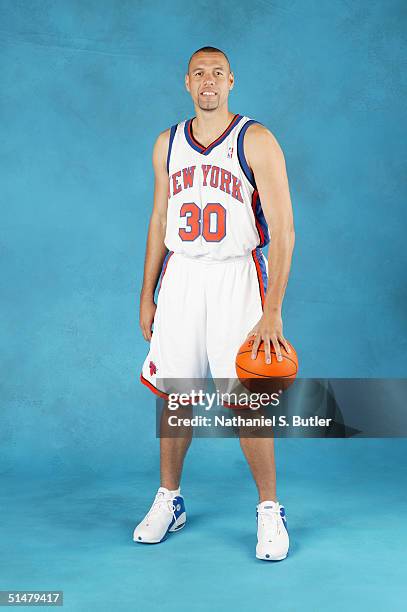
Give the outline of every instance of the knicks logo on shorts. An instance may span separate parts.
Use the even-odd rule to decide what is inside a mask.
[[[151,376],[155,375],[157,372],[157,368],[153,361],[150,361],[149,365],[150,375]]]

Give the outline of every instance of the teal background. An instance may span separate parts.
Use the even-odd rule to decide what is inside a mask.
[[[229,109],[255,118],[271,128],[285,152],[296,226],[296,247],[284,307],[285,334],[298,350],[302,377],[406,377],[406,119],[406,3],[401,1],[321,1],[175,2],[0,0],[0,108],[2,127],[0,146],[1,213],[0,270],[2,305],[0,332],[2,341],[0,437],[2,588],[66,588],[66,609],[197,609],[245,609],[255,604],[257,609],[360,609],[360,598],[374,609],[400,609],[406,532],[401,520],[407,502],[399,484],[405,473],[404,440],[278,440],[279,496],[286,507],[293,542],[292,555],[283,564],[267,566],[254,562],[256,493],[236,440],[196,440],[187,463],[184,487],[192,517],[188,528],[161,547],[134,547],[129,536],[147,508],[158,482],[153,396],[137,380],[147,347],[138,328],[138,298],[153,189],[151,150],[159,131],[194,114],[182,81],[190,53],[206,43],[226,50],[237,78]]]

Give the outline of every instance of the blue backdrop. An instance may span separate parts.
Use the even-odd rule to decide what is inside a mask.
[[[406,191],[405,172],[407,133],[405,118],[406,72],[406,9],[403,0],[341,1],[296,0],[237,2],[147,2],[104,0],[39,1],[1,0],[0,52],[1,72],[1,221],[2,367],[0,431],[0,471],[15,499],[31,505],[34,497],[20,498],[15,479],[50,478],[87,490],[92,479],[112,475],[111,487],[122,477],[127,491],[114,489],[100,517],[100,528],[110,515],[125,512],[123,537],[146,508],[158,480],[153,395],[139,383],[140,368],[148,347],[138,329],[138,304],[146,236],[153,195],[152,146],[159,132],[193,114],[193,106],[182,83],[188,58],[195,49],[208,43],[228,52],[236,79],[229,109],[260,120],[273,131],[285,152],[296,226],[296,247],[284,307],[284,332],[298,350],[302,376],[387,377],[406,375]],[[337,501],[329,477],[358,464],[359,475],[375,499],[376,456],[382,457],[379,473],[384,477],[405,454],[404,441],[291,441],[277,444],[282,499],[294,507],[321,494],[324,504]],[[247,504],[256,504],[255,491],[235,440],[196,441],[185,474],[198,494],[212,479],[214,489],[205,488],[205,495],[216,496],[226,480],[248,490]],[[33,564],[25,566],[17,555],[14,566],[8,555],[9,582],[0,588],[46,588],[45,574],[32,581]],[[343,512],[348,512],[360,483],[348,474],[337,484],[347,496]],[[386,482],[386,494],[399,503],[397,471]],[[330,589],[311,590],[322,598],[310,610],[327,606]],[[315,540],[298,530],[305,556]],[[94,522],[83,520],[78,542]],[[384,591],[376,585],[370,595],[373,603]],[[296,596],[282,587],[282,598]],[[319,569],[321,549],[313,559]],[[392,584],[392,597],[397,597],[398,585]],[[327,471],[313,471],[323,462]],[[64,581],[50,581],[53,589]]]

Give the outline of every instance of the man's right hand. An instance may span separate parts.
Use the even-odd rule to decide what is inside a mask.
[[[149,342],[151,341],[152,333],[152,325],[154,320],[155,312],[157,307],[154,300],[151,296],[145,296],[144,297],[142,293],[140,301],[140,325],[144,338]]]

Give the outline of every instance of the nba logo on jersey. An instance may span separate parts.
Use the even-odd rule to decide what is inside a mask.
[[[232,158],[233,154],[233,147],[229,147],[228,150],[227,156],[228,158]]]

